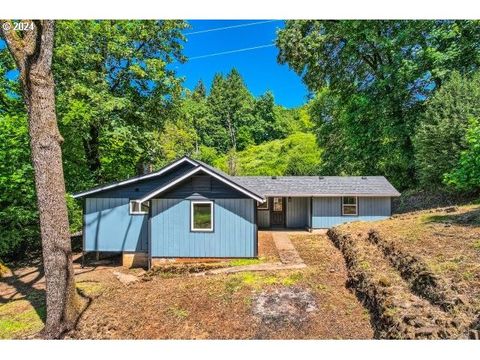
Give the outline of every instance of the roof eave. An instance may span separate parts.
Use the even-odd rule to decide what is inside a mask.
[[[220,174],[208,169],[201,165],[198,165],[197,167],[179,177],[173,181],[149,193],[139,200],[139,202],[147,201],[154,197],[163,193],[171,188],[175,185],[180,183],[200,171],[202,171],[213,177],[214,177],[235,189],[241,192],[255,200],[262,203],[266,200],[264,196],[253,192],[241,185],[231,180],[226,178]]]
[[[184,162],[188,162],[196,166],[200,166],[195,161],[186,156],[184,156],[178,160],[173,162],[157,171],[137,177],[124,180],[118,182],[112,183],[93,189],[73,194],[72,195],[73,199],[81,198],[87,195],[93,194],[111,189],[128,184],[134,183],[142,180],[157,176],[159,176],[172,169]]]

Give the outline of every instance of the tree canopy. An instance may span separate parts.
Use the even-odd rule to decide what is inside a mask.
[[[384,174],[401,190],[415,185],[414,149],[412,140],[415,129],[424,110],[424,101],[440,88],[454,70],[464,74],[476,71],[480,63],[480,50],[477,45],[480,38],[480,29],[478,21],[330,21],[294,20],[286,22],[285,28],[278,32],[277,45],[280,51],[278,58],[279,62],[288,64],[304,81],[311,91],[316,94],[317,105],[312,107],[312,116],[316,122],[320,145],[325,148],[325,168],[328,173],[362,173],[368,175]]]

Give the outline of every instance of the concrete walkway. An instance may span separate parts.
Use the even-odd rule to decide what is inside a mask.
[[[304,263],[294,246],[290,240],[288,232],[272,232],[273,239],[279,255],[280,259],[283,264],[302,264]]]
[[[281,262],[255,264],[242,266],[238,266],[215,269],[200,273],[192,274],[192,276],[199,276],[221,274],[237,273],[247,271],[267,271],[284,270],[301,269],[306,267],[306,265],[301,258],[294,246],[290,240],[288,232],[271,232],[273,240],[279,255]]]

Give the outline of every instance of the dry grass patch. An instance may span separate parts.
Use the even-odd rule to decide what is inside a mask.
[[[417,257],[427,264],[430,270],[435,274],[451,284],[457,292],[463,295],[476,312],[480,312],[480,206],[476,205],[465,206],[421,211],[394,216],[387,220],[370,223],[352,223],[340,227],[341,231],[353,234],[361,233],[365,234],[372,228],[376,230],[385,241],[389,242],[403,252]]]

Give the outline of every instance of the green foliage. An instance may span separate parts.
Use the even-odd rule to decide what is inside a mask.
[[[36,249],[40,246],[38,218],[36,207],[36,196],[34,188],[34,180],[33,169],[30,159],[30,151],[26,117],[22,115],[0,115],[1,130],[0,135],[0,242],[0,260],[12,260],[16,257],[23,256],[30,251]]]
[[[159,159],[163,154],[158,139],[166,118],[177,112],[177,102],[181,93],[181,81],[168,66],[176,59],[185,60],[181,54],[182,29],[186,27],[186,22],[173,20],[157,21],[81,21],[57,21],[56,28],[53,68],[56,85],[56,110],[61,133],[65,140],[63,148],[64,175],[68,192],[75,192],[102,183],[135,175],[139,166],[145,163],[157,163],[164,164],[165,160]],[[7,260],[18,258],[40,247],[40,243],[33,172],[31,164],[25,106],[20,96],[19,80],[5,75],[16,67],[7,47],[0,49],[0,122],[2,126],[0,133],[0,258]],[[68,200],[71,230],[80,230],[79,208],[73,201]]]
[[[469,127],[468,127],[466,136],[467,148],[461,152],[458,164],[456,168],[452,172],[445,175],[445,182],[457,189],[461,190],[472,191],[480,189],[480,123],[476,118],[471,118]]]
[[[420,184],[424,187],[441,186],[445,174],[452,173],[458,164],[461,152],[467,149],[466,135],[468,124],[468,119],[472,117],[480,118],[480,104],[478,100],[480,96],[480,73],[475,74],[472,78],[462,76],[458,73],[453,73],[451,77],[426,103],[426,110],[418,127],[414,138],[416,167]],[[453,178],[447,183],[454,184]],[[454,186],[461,189],[460,183]]]
[[[183,36],[180,31],[186,27],[186,22],[173,20],[155,21],[93,21],[78,20],[72,21],[61,21],[57,22],[53,66],[57,95],[57,110],[60,128],[66,143],[63,154],[66,163],[65,174],[69,191],[77,191],[85,188],[87,184],[111,181],[134,175],[140,164],[150,162],[152,132],[162,128],[165,119],[171,115],[181,91],[181,81],[168,66],[176,59],[184,61],[181,51]]]
[[[253,109],[254,101],[253,97],[246,87],[240,75],[237,70],[233,69],[225,78],[220,74],[215,75],[210,92],[208,97],[210,133],[213,135],[212,144],[205,144],[213,146],[223,152],[233,149],[242,149],[248,144],[252,142],[251,135],[248,128],[254,123]]]
[[[316,92],[316,99],[310,109],[325,159],[324,169],[326,174],[373,175],[384,175],[401,190],[414,185],[415,171],[412,139],[415,128],[423,112],[423,101],[439,88],[455,69],[464,74],[477,70],[480,63],[480,51],[477,45],[480,34],[479,21],[328,21],[294,20],[286,22],[286,26],[278,32],[277,45],[280,51],[278,59],[280,63],[286,63],[301,76],[311,91]]]
[[[83,216],[82,207],[78,200],[72,199],[74,198],[68,195],[67,194],[66,199],[70,228],[70,233],[72,234],[82,230],[83,220]]]
[[[236,153],[236,157],[237,175],[315,175],[319,173],[321,164],[321,157],[322,153],[316,142],[315,135],[306,133],[295,133],[284,139],[275,140],[258,145],[253,145],[242,151]],[[215,161],[214,165],[225,171],[229,171],[228,160],[228,155],[224,155]]]

